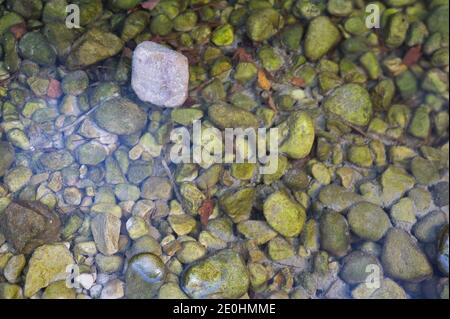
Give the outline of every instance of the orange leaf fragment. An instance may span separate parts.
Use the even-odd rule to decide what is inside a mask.
[[[260,88],[266,91],[269,91],[271,88],[271,83],[268,79],[264,70],[260,69],[258,71],[258,84]]]

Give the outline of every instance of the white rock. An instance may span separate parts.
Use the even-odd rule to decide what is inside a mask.
[[[78,283],[85,289],[90,290],[94,283],[94,277],[90,274],[82,274],[77,277],[77,279]]]
[[[181,106],[186,100],[188,96],[189,72],[189,68],[188,59],[183,55],[162,45],[149,41],[145,41],[138,45],[133,54],[132,67],[132,88],[140,99],[145,102],[149,102],[158,106],[167,107],[171,108]]]

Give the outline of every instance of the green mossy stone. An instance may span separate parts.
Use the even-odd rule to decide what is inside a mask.
[[[26,59],[28,59],[41,65],[46,66],[54,65],[56,61],[56,53],[54,49],[48,42],[46,38],[39,32],[29,32],[22,37],[19,43],[19,48],[22,56]]]
[[[234,43],[234,31],[233,27],[229,24],[224,24],[213,31],[211,38],[211,40],[215,45],[220,46],[228,46]]]
[[[341,257],[345,256],[350,248],[350,234],[349,227],[347,221],[344,216],[339,213],[333,212],[328,212],[323,215],[320,220],[320,233],[321,237],[320,244],[321,248],[331,254],[337,257]]]
[[[117,54],[122,50],[123,46],[122,40],[112,33],[104,31],[98,28],[94,28],[86,32],[77,44],[72,49],[66,61],[66,66],[70,69],[74,69],[83,68],[104,60]]]
[[[260,59],[262,64],[264,68],[270,72],[274,72],[278,70],[282,67],[284,62],[280,54],[278,53],[271,47],[266,46],[259,50],[258,54],[258,58]]]
[[[0,177],[3,177],[8,170],[14,162],[15,158],[15,152],[14,148],[10,143],[1,141],[3,142],[0,142],[0,154],[2,154],[0,158]]]
[[[270,8],[256,10],[251,13],[247,20],[247,34],[253,41],[260,42],[270,39],[273,36],[283,27],[284,23],[283,17],[281,16],[279,12],[274,9]]]
[[[206,259],[188,267],[182,278],[182,288],[191,298],[198,299],[208,299],[213,298],[234,299],[242,297],[248,290],[250,283],[249,274],[247,268],[239,254],[231,250],[224,250]]]
[[[98,165],[106,159],[107,155],[107,149],[101,144],[95,141],[84,144],[77,149],[77,157],[80,164],[89,165]]]
[[[351,0],[330,0],[329,2],[328,0],[327,8],[329,13],[334,16],[343,17],[347,16],[351,14],[353,9],[353,4]]]
[[[253,63],[249,62],[242,62],[237,65],[234,77],[237,81],[244,84],[255,79],[257,74],[258,69],[257,68]]]
[[[362,126],[366,126],[369,122],[372,116],[372,102],[369,94],[365,88],[356,84],[347,84],[341,87],[340,87],[328,96],[324,104],[324,106],[327,111],[339,116],[346,120],[352,124]]]
[[[237,225],[237,229],[239,233],[243,234],[246,238],[250,240],[254,240],[258,245],[263,245],[269,241],[277,236],[277,234],[267,223],[263,221],[253,220],[249,220],[241,222]]]
[[[294,51],[299,50],[301,45],[301,41],[303,37],[304,32],[304,28],[301,24],[298,24],[294,25],[288,26],[281,32],[282,42],[289,50]]]
[[[146,28],[149,23],[150,16],[148,12],[142,10],[138,10],[138,11],[131,13],[125,20],[121,35],[121,39],[125,42],[135,38],[137,36]]]
[[[305,42],[305,54],[307,58],[313,61],[317,61],[326,54],[334,47],[338,44],[341,38],[341,35],[339,30],[329,18],[324,16],[316,18],[310,22],[306,35]]]
[[[448,29],[449,21],[449,7],[448,2],[446,4],[441,6],[437,6],[433,11],[427,18],[427,24],[430,34],[437,32],[440,33],[444,41],[448,44],[449,36],[449,27]]]
[[[414,178],[407,173],[403,168],[395,166],[389,166],[381,176],[381,184],[383,188],[383,200],[386,205],[390,205],[396,200],[400,198],[409,190],[413,188],[416,182]]]
[[[18,24],[24,22],[24,19],[18,14],[14,12],[12,12],[4,11],[3,13],[2,11],[2,15],[0,18],[0,36],[1,36],[13,26]]]
[[[156,255],[148,253],[144,253],[133,256],[130,261],[125,275],[126,289],[125,296],[130,299],[145,299],[154,298],[163,284],[167,274],[166,268],[162,260]]]
[[[138,132],[144,128],[147,122],[147,114],[137,105],[126,98],[118,97],[113,99],[106,101],[99,107],[95,113],[95,121],[101,128],[111,133],[119,135],[130,135]]]
[[[208,114],[209,118],[214,125],[221,129],[232,128],[255,128],[259,127],[259,121],[257,117],[252,113],[237,107],[228,105],[219,104],[215,104],[208,108]]]
[[[252,210],[256,195],[256,190],[252,188],[245,188],[235,191],[230,191],[226,193],[219,198],[219,203],[221,207],[235,223],[241,222],[249,219]]]
[[[361,167],[370,168],[373,164],[373,156],[368,146],[352,146],[349,150],[348,156],[348,160],[352,163]]]
[[[439,180],[440,176],[438,168],[432,161],[423,158],[417,155],[411,162],[411,171],[413,175],[416,179],[418,183],[425,185],[430,185],[435,183]]]
[[[289,243],[287,240],[281,237],[277,237],[268,242],[268,254],[270,258],[274,261],[280,261],[288,259],[294,256],[295,254],[293,247]]]
[[[395,78],[395,82],[398,89],[401,95],[404,99],[408,99],[413,97],[417,93],[418,89],[418,85],[416,76],[409,70],[407,70],[400,75]]]
[[[23,299],[23,295],[22,288],[18,285],[16,285],[8,283],[0,283],[0,299]]]
[[[371,97],[373,104],[374,108],[379,109],[385,110],[389,108],[395,95],[395,82],[390,79],[384,79],[377,84],[371,91]]]
[[[353,233],[354,233],[359,237],[365,240],[374,241],[379,241],[384,236],[391,225],[390,223],[389,216],[378,206],[371,203],[363,202],[355,205],[350,211],[347,216],[350,227]]]
[[[326,207],[334,211],[339,212],[343,212],[345,211],[355,204],[364,200],[362,196],[350,191],[343,187],[333,184],[323,187],[319,194],[319,199],[322,204]]]
[[[25,280],[24,293],[25,297],[30,297],[36,294],[39,290],[48,286],[52,283],[60,280],[65,279],[67,267],[73,265],[74,261],[71,253],[65,245],[61,244],[52,244],[48,245],[44,245],[39,247],[34,251],[28,264],[28,269]]]
[[[404,42],[406,38],[407,33],[410,24],[406,15],[402,13],[398,13],[393,15],[390,19],[388,27],[386,33],[385,37],[385,41],[386,45],[390,48],[397,48],[401,46]]]
[[[288,195],[283,192],[275,192],[265,200],[263,209],[264,215],[269,225],[280,234],[286,237],[297,237],[301,232],[306,220],[306,213],[303,207],[292,200]]]
[[[309,115],[306,112],[300,111],[291,115],[286,122],[283,123],[280,128],[281,134],[287,135],[281,144],[279,150],[290,158],[299,159],[306,157],[310,153],[315,140],[315,130],[313,121]]]
[[[75,289],[67,287],[67,283],[65,280],[61,280],[51,284],[46,288],[43,294],[43,299],[53,299],[51,300],[60,299],[76,299],[76,293]]]
[[[256,164],[250,163],[233,163],[231,167],[231,175],[235,178],[241,180],[251,180],[254,176],[257,168]]]
[[[65,94],[76,96],[80,95],[88,88],[89,84],[89,79],[87,73],[83,71],[75,71],[70,73],[69,73],[63,78],[62,85],[62,89]]]
[[[433,272],[432,268],[426,256],[408,233],[399,229],[391,229],[386,236],[383,248],[381,259],[384,271],[392,278],[408,282],[420,282],[432,276]]]
[[[192,30],[195,26],[197,24],[198,18],[197,14],[193,11],[187,11],[177,16],[173,21],[173,25],[175,30],[181,32],[187,32]]]
[[[167,36],[172,30],[173,26],[173,22],[166,15],[162,14],[152,18],[151,22],[150,29],[152,33],[161,36]]]
[[[200,120],[203,116],[203,111],[199,109],[189,108],[191,109],[177,109],[172,111],[171,116],[172,121],[173,121],[184,126],[188,126],[192,125],[194,121]]]
[[[158,294],[158,299],[162,299],[164,300],[171,299],[178,300],[189,299],[189,298],[181,289],[177,283],[165,283],[161,288]]]

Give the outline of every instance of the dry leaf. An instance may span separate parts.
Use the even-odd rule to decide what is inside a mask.
[[[26,24],[23,22],[12,26],[10,29],[10,31],[14,36],[17,40],[21,39],[23,35],[27,32]]]
[[[268,79],[264,70],[260,69],[259,71],[258,69],[258,84],[260,88],[266,91],[269,91],[271,88],[271,83]]]
[[[403,64],[409,67],[417,63],[420,59],[422,55],[422,53],[421,46],[415,46],[411,48],[410,48],[403,58]]]
[[[199,213],[201,220],[202,225],[207,226],[209,221],[209,219],[213,212],[214,208],[214,202],[212,199],[208,199],[204,201],[199,209]]]
[[[252,55],[248,53],[245,49],[241,48],[238,48],[235,53],[233,58],[238,60],[240,62],[254,62]]]
[[[291,84],[297,87],[304,87],[305,85],[305,81],[301,78],[297,77],[293,77],[291,80]]]

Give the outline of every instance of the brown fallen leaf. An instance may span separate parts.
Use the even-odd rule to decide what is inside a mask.
[[[271,94],[269,92],[269,95],[267,99],[267,103],[270,109],[271,109],[276,113],[278,113],[278,109]]]
[[[238,60],[240,62],[254,62],[252,55],[242,48],[238,48],[235,53],[233,57],[233,58]]]
[[[212,199],[208,199],[204,201],[199,209],[199,213],[202,225],[207,226],[209,221],[209,219],[213,212],[214,208],[214,202]]]
[[[10,29],[10,31],[14,36],[17,40],[21,39],[23,35],[27,32],[26,24],[23,22],[12,26]]]
[[[418,45],[413,47],[408,50],[403,59],[403,64],[409,67],[415,64],[419,61],[422,56],[422,51],[421,46]]]
[[[271,88],[271,83],[268,79],[266,75],[266,73],[263,69],[259,69],[258,72],[258,86],[262,89],[266,91],[269,91]]]
[[[56,99],[60,97],[61,97],[62,93],[61,84],[58,80],[51,78],[47,89],[47,95],[49,98]]]
[[[297,87],[303,87],[305,86],[305,82],[304,79],[297,77],[293,77],[291,80],[291,84]]]

